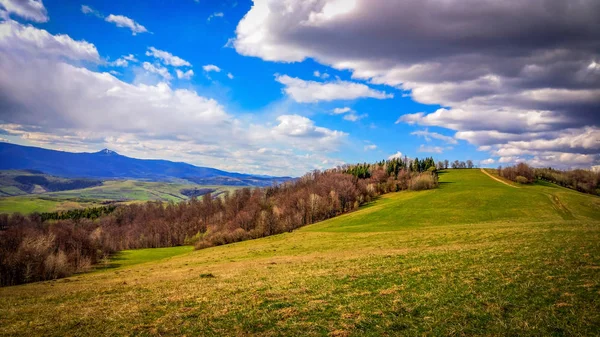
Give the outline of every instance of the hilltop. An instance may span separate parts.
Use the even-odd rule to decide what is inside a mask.
[[[0,335],[193,335],[334,335],[594,335],[600,328],[600,199],[544,182],[517,188],[496,181],[478,170],[449,170],[440,174],[440,188],[421,192],[401,192],[388,194],[354,212],[279,235],[191,252],[176,247],[171,255],[166,248],[154,257],[126,252],[115,260],[112,268],[59,280],[0,289]]]

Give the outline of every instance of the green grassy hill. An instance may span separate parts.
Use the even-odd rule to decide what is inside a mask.
[[[512,187],[493,180],[478,170],[451,170],[440,175],[441,187],[437,190],[389,194],[355,212],[309,226],[295,232],[187,253],[179,248],[180,255],[154,260],[141,252],[120,267],[60,280],[0,289],[0,335],[48,336],[149,335],[325,335],[340,336],[363,335],[487,335],[592,336],[600,332],[600,199],[548,184]],[[173,255],[162,252],[156,257]]]
[[[199,188],[207,188],[214,189],[216,194],[229,190],[235,190],[235,186],[203,186],[192,184],[186,184],[162,182],[146,182],[131,180],[115,180],[113,181],[104,181],[102,185],[88,188],[56,192],[48,192],[32,195],[25,195],[0,198],[0,213],[20,212],[25,214],[33,212],[50,212],[54,211],[97,206],[113,201],[124,202],[155,201],[176,201],[188,200],[187,196],[181,193],[182,189]]]

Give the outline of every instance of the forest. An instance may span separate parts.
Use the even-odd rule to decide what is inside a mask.
[[[20,214],[0,215],[0,265],[0,284],[4,286],[57,278],[88,270],[117,252],[126,249],[167,247],[183,245],[193,245],[198,249],[286,232],[354,210],[382,194],[404,190],[419,190],[435,188],[437,184],[437,171],[433,158],[409,160],[398,158],[371,164],[350,165],[324,171],[315,171],[292,181],[266,188],[243,188],[214,198],[210,192],[201,197],[178,203],[150,202],[61,214],[56,216],[33,214],[26,216]]]

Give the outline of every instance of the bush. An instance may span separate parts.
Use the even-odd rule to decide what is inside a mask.
[[[428,173],[424,173],[417,176],[410,181],[409,185],[409,189],[415,191],[431,189],[435,188],[437,185],[437,180],[433,174]]]
[[[517,176],[515,179],[516,182],[520,184],[527,184],[531,182],[525,177],[521,176]]]

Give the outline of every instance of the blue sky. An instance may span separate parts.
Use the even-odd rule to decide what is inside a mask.
[[[128,156],[170,159],[235,171],[280,175],[298,175],[315,168],[321,169],[345,163],[381,160],[399,152],[410,157],[432,156],[437,160],[471,160],[482,166],[506,165],[523,160],[539,165],[590,167],[598,164],[598,118],[585,118],[569,109],[552,107],[550,95],[543,90],[565,90],[564,96],[596,114],[599,72],[594,66],[597,55],[592,52],[579,65],[588,71],[586,92],[568,87],[533,86],[529,88],[542,102],[532,107],[531,99],[499,101],[504,97],[516,97],[517,80],[530,83],[529,75],[511,75],[504,69],[492,69],[491,62],[518,62],[509,55],[504,61],[482,51],[476,58],[472,50],[456,51],[460,43],[444,45],[444,28],[422,37],[406,35],[401,26],[385,27],[386,2],[342,1],[317,1],[309,12],[297,1],[289,1],[290,11],[271,1],[220,1],[49,1],[29,0],[31,7],[23,7],[13,0],[2,0],[4,26],[2,51],[8,59],[1,67],[19,69],[18,58],[30,58],[40,64],[41,71],[33,72],[14,83],[9,72],[4,72],[3,96],[38,97],[39,104],[13,99],[0,117],[1,137],[4,141],[74,151],[94,151],[108,147]],[[429,8],[406,8],[395,16],[425,11]],[[520,69],[538,64],[546,66],[549,60],[531,60]],[[36,82],[50,82],[66,88],[46,87]],[[29,26],[36,38],[22,37]],[[87,91],[81,95],[71,78]],[[80,74],[80,69],[88,70],[81,78],[67,73]],[[65,36],[74,42],[65,44],[59,36]],[[81,53],[81,45],[95,49]],[[383,32],[403,32],[400,37]],[[505,40],[513,38],[507,30]]]

